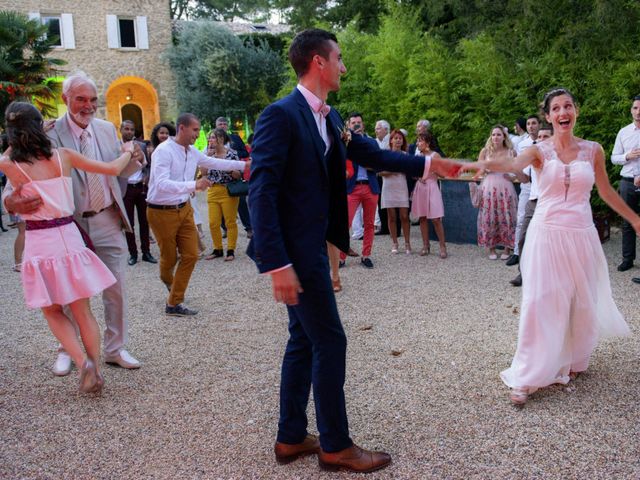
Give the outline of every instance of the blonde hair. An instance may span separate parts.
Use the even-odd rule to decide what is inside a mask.
[[[486,142],[484,147],[488,155],[495,153],[495,149],[494,145],[492,141],[492,131],[499,128],[503,135],[503,146],[509,151],[514,150],[513,145],[509,137],[505,132],[505,126],[498,124],[491,128],[489,136]]]

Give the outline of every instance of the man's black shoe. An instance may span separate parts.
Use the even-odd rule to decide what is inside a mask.
[[[166,304],[165,312],[167,315],[176,316],[191,316],[195,315],[199,312],[188,308],[183,304],[179,304],[173,307]]]
[[[370,258],[366,257],[361,259],[361,263],[363,267],[370,269],[374,268],[373,262],[372,262]]]
[[[640,284],[640,277],[636,277],[632,278],[632,281],[635,283]]]
[[[617,269],[618,271],[623,272],[628,270],[632,268],[634,264],[633,260],[624,260],[618,265]]]
[[[156,259],[148,252],[144,252],[142,255],[142,261],[143,261],[156,264],[157,263],[158,263],[157,259]]]
[[[346,263],[346,261],[342,260],[340,260],[339,263],[339,268],[341,268],[345,267]]]
[[[131,266],[136,264],[138,259],[137,255],[131,255],[128,260],[128,265],[130,265]]]
[[[509,282],[512,285],[518,287],[522,286],[522,278],[520,274],[518,276]]]
[[[519,263],[519,255],[513,254],[507,259],[506,264],[508,266],[513,266]]]
[[[375,236],[388,235],[389,235],[389,233],[388,231],[384,231],[380,230],[380,231],[374,233]]]

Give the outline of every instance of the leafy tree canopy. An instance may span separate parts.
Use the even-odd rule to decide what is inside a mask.
[[[221,21],[232,21],[236,19],[253,20],[257,19],[264,20],[268,17],[268,13],[271,7],[271,0],[241,0],[237,1],[229,0],[170,0],[171,17],[175,19],[202,19],[204,18]]]
[[[50,101],[57,95],[56,84],[46,82],[47,78],[54,76],[58,73],[58,67],[64,64],[64,61],[46,56],[53,51],[53,44],[58,38],[47,38],[47,27],[34,20],[29,20],[25,15],[9,11],[0,11],[0,121],[4,125],[4,112],[9,103],[15,100],[32,101],[45,116],[55,116],[57,112]]]
[[[166,57],[178,81],[177,88],[177,104],[180,111],[189,111],[200,117],[203,122],[212,124],[219,115],[232,116],[246,113],[254,118],[275,96],[284,80],[285,65],[277,54],[271,50],[266,42],[258,42],[257,47],[253,41],[243,41],[225,28],[209,22],[187,22],[178,34],[177,43],[167,52]]]

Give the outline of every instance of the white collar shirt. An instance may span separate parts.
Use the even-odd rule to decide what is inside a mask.
[[[525,136],[527,137],[519,141],[515,148],[516,152],[519,156],[526,148],[533,146],[535,141],[532,139],[530,135]]]
[[[632,178],[640,174],[640,158],[629,160],[626,159],[626,154],[630,151],[634,149],[640,148],[640,128],[635,125],[635,123],[631,123],[620,130],[617,135],[611,157],[612,164],[622,165],[621,177]]]
[[[176,142],[173,138],[168,138],[153,151],[147,198],[148,203],[159,205],[178,205],[189,200],[190,194],[196,190],[196,183],[195,179],[197,168],[201,166],[211,170],[231,171],[236,170],[243,171],[247,162],[220,159],[207,156],[191,145],[186,148]]]
[[[384,150],[388,150],[389,148],[389,142],[390,134],[388,133],[382,138],[384,139],[380,140],[376,137],[376,142],[377,142],[380,149]]]

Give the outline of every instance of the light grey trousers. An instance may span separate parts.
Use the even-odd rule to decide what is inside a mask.
[[[108,209],[92,217],[80,219],[79,223],[89,236],[94,245],[97,255],[113,274],[116,279],[116,283],[104,290],[102,294],[104,309],[104,316],[106,327],[104,334],[104,356],[113,356],[123,349],[128,339],[128,325],[126,307],[125,274],[127,247],[120,216],[116,210]],[[64,310],[68,317],[73,318],[67,306]],[[58,351],[63,351],[61,346]]]

